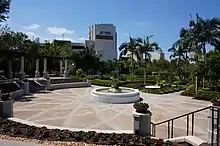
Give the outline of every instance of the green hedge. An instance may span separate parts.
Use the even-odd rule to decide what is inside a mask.
[[[220,99],[220,93],[216,91],[208,91],[198,90],[198,91],[194,96],[195,99],[204,100],[209,101],[213,99],[213,98],[217,99],[216,98]]]
[[[193,88],[191,88],[186,90],[182,92],[181,91],[181,95],[186,96],[195,97],[193,96],[197,93],[195,93],[195,89]]]
[[[135,80],[133,81],[120,81],[118,82],[118,86],[122,86],[129,87],[137,88],[139,89],[141,85],[142,88],[144,81],[142,80]],[[104,80],[96,79],[91,81],[93,85],[105,86],[110,87],[112,83],[112,80]],[[152,80],[148,80],[145,82],[152,85],[156,84],[156,81]]]
[[[112,83],[112,81],[110,80],[106,80],[94,79],[96,80],[92,80],[91,82],[93,85],[104,86],[110,87]]]
[[[210,89],[208,88],[201,89],[196,92],[198,93],[196,93],[194,88],[190,88],[186,90],[181,93],[181,95],[185,96],[189,96],[195,98],[193,99],[204,100],[209,101],[213,99],[213,98],[217,99],[215,98],[219,99],[218,98],[220,99],[220,93],[216,91],[210,91]]]
[[[176,87],[165,87],[158,89],[143,89],[142,92],[154,94],[165,94],[181,91],[185,89],[185,87],[183,86],[178,86]]]

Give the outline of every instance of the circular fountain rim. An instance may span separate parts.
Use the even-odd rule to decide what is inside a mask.
[[[114,104],[119,104],[132,103],[136,102],[140,100],[140,93],[138,89],[129,88],[123,87],[120,89],[124,90],[130,90],[130,92],[119,93],[105,92],[96,91],[102,89],[107,90],[111,88],[109,87],[99,87],[97,88],[96,88],[91,91],[91,95],[92,95],[90,99],[93,101],[98,102]]]
[[[131,92],[122,93],[118,93],[106,92],[101,92],[96,90],[106,89],[106,90],[111,88],[109,87],[98,87],[100,88],[96,88],[92,90],[93,95],[94,94],[103,95],[108,95],[112,96],[116,95],[114,96],[120,95],[120,96],[135,95],[139,95],[139,90],[137,89],[122,87],[119,88],[121,89],[130,90]]]

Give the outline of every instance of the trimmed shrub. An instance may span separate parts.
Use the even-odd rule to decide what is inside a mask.
[[[181,95],[186,96],[194,97],[195,93],[195,90],[193,89],[188,89],[184,91],[181,93]]]
[[[96,80],[92,80],[91,82],[93,85],[104,86],[110,87],[112,83],[112,80],[106,80],[94,79]]]
[[[77,69],[76,74],[77,76],[81,77],[83,74],[83,70],[81,69]]]
[[[141,77],[145,76],[144,75],[144,68],[139,68],[135,70],[135,75]]]
[[[179,86],[175,87],[165,87],[158,89],[147,89],[141,90],[142,92],[156,94],[166,94],[176,92],[178,92],[182,90],[185,90],[185,87],[183,86]]]
[[[195,97],[193,96],[197,93],[195,93],[195,89],[193,84],[192,84],[188,86],[187,90],[183,91],[181,94],[181,95],[186,96]]]
[[[91,80],[98,79],[98,75],[90,75],[86,77],[86,79]]]
[[[217,98],[218,99],[219,98],[220,100],[220,93],[216,91],[210,91],[198,90],[198,91],[194,96],[195,99],[204,100],[209,101],[215,98],[216,99]]]
[[[119,80],[126,81],[127,79],[127,75],[125,74],[120,74],[119,79]]]

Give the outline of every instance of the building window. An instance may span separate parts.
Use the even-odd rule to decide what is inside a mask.
[[[109,40],[113,40],[113,36],[100,35],[96,35],[96,39],[100,39]]]

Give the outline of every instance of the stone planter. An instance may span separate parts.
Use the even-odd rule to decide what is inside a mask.
[[[139,113],[135,111],[133,111],[133,133],[137,135],[146,136],[151,136],[151,119],[152,113],[148,110],[144,113]]]
[[[136,112],[141,113],[145,113],[149,107],[149,106],[140,107],[136,106],[132,106],[135,108]]]
[[[7,100],[5,101],[0,101],[0,117],[4,119],[4,118],[8,118],[13,116],[13,101],[11,100]]]
[[[220,106],[220,101],[217,101],[213,100],[211,101],[213,105],[214,106]]]

